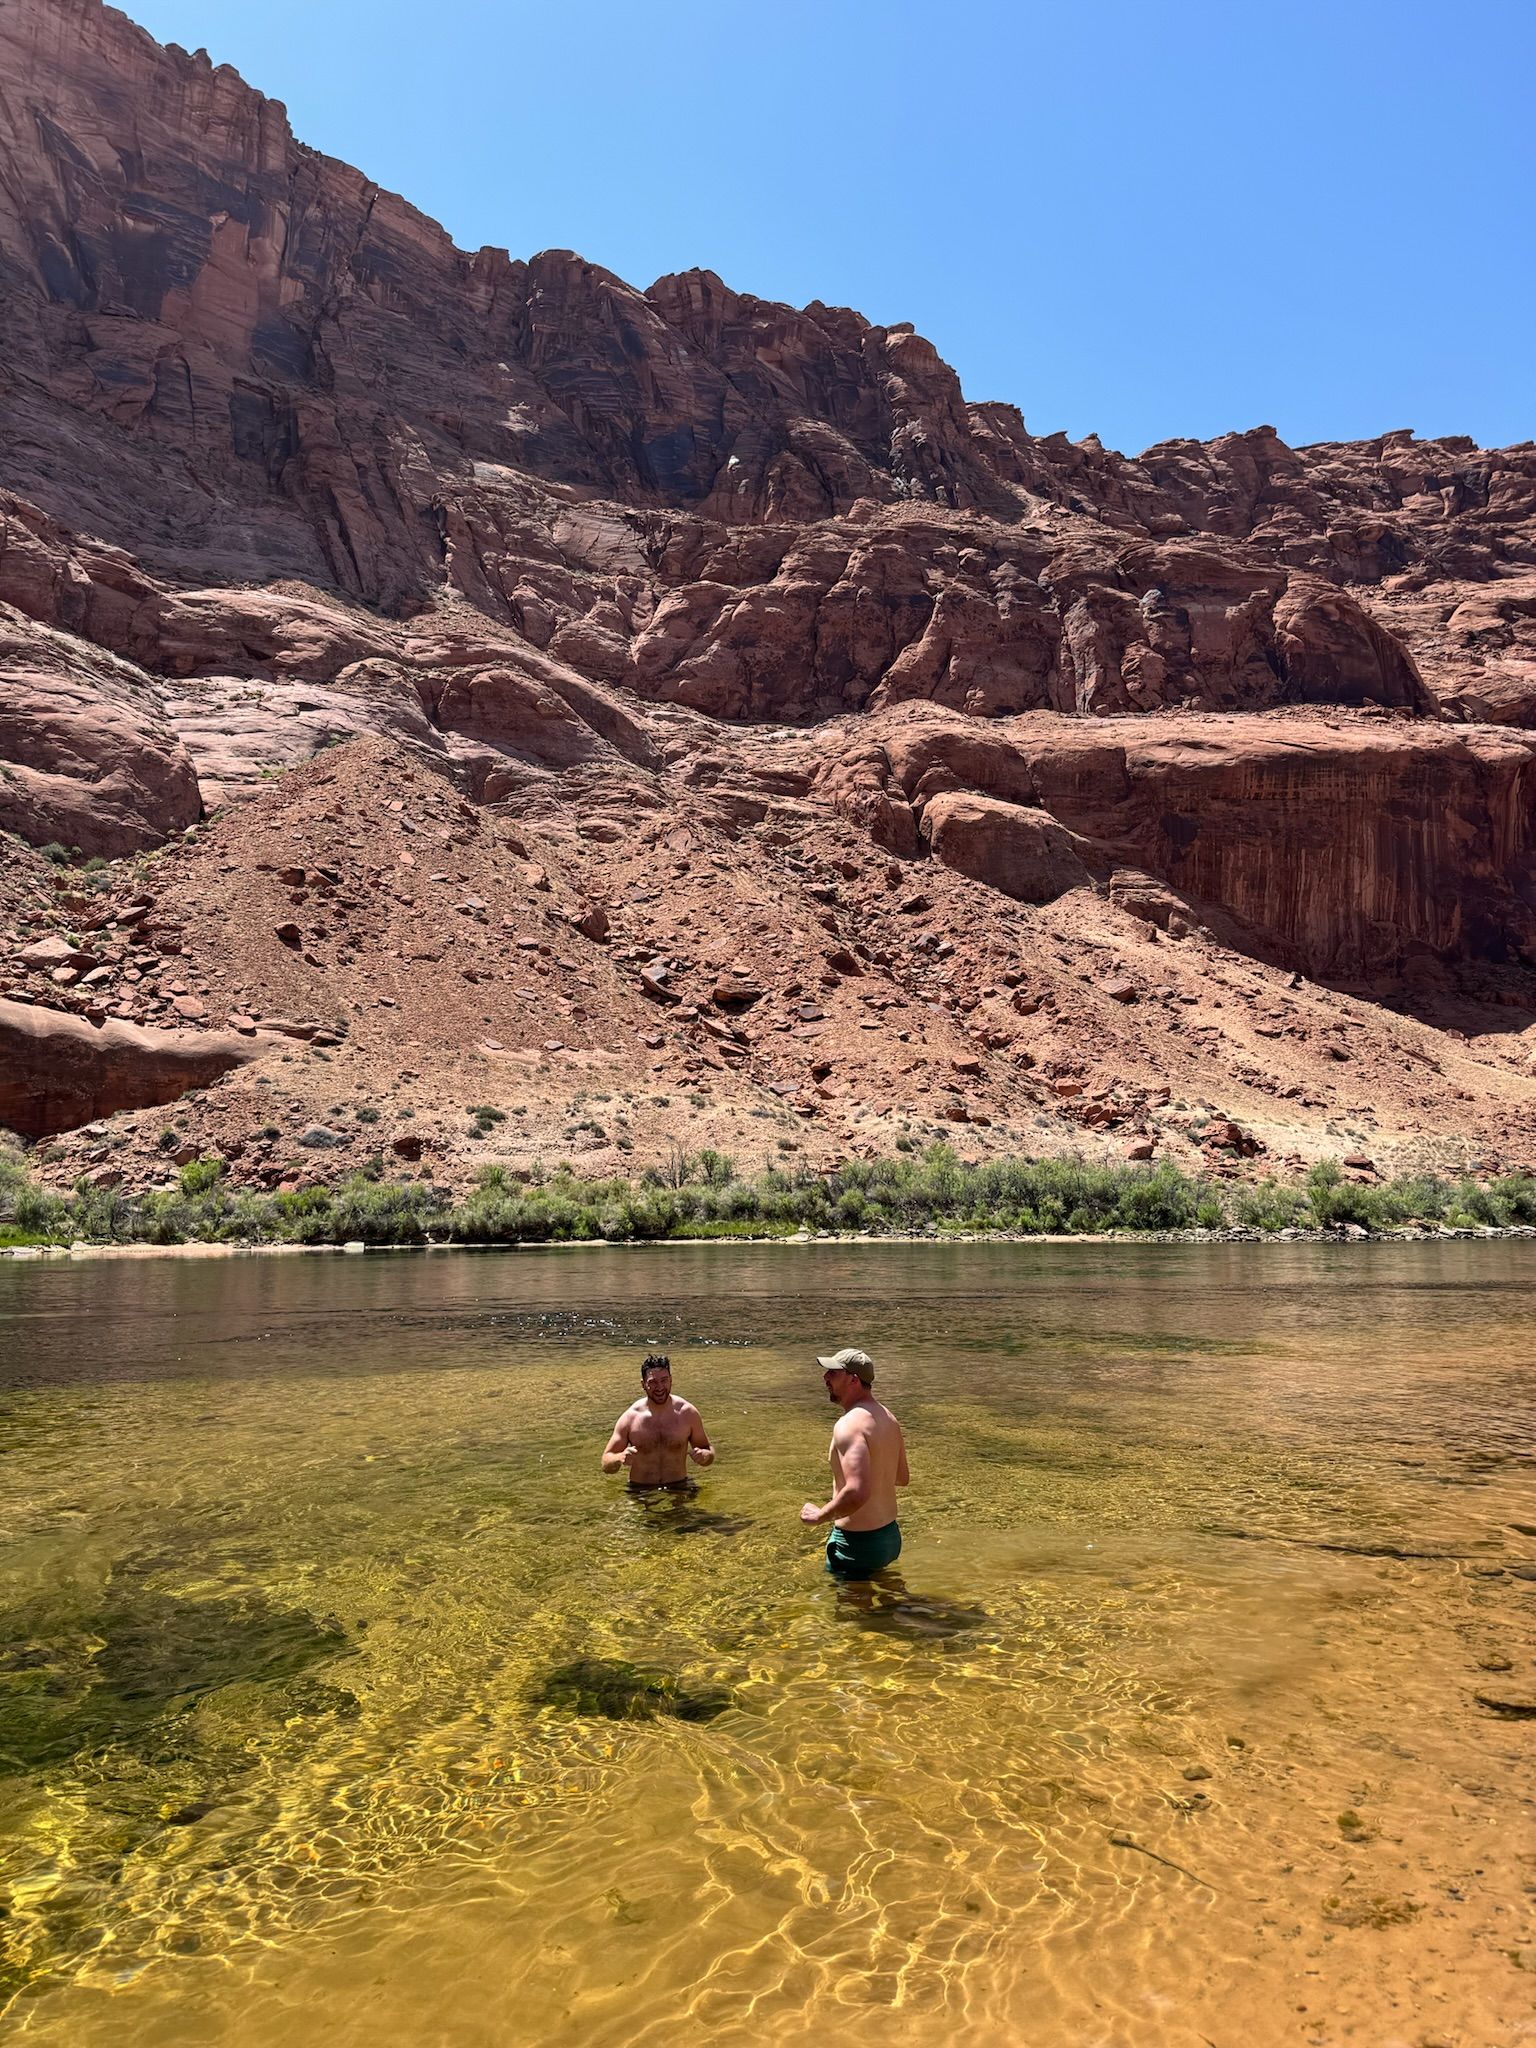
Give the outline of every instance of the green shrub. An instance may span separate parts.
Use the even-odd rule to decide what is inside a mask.
[[[710,1187],[724,1187],[734,1178],[735,1168],[733,1160],[729,1156],[706,1147],[697,1156],[693,1163],[694,1169]]]
[[[336,1242],[360,1241],[380,1245],[421,1243],[443,1206],[432,1189],[420,1183],[378,1184],[362,1174],[353,1174],[332,1196],[329,1218]]]
[[[1316,1162],[1308,1173],[1306,1184],[1307,1196],[1314,1224],[1319,1228],[1328,1228],[1336,1219],[1336,1207],[1343,1176],[1338,1161],[1329,1157]]]
[[[1233,1193],[1234,1220],[1243,1227],[1271,1231],[1299,1227],[1310,1221],[1310,1211],[1305,1196],[1295,1188],[1283,1186],[1271,1177],[1259,1184],[1239,1187]]]
[[[1472,1220],[1473,1225],[1499,1225],[1504,1219],[1504,1208],[1493,1189],[1482,1187],[1470,1179],[1464,1179],[1458,1184],[1454,1198],[1459,1210]]]
[[[1328,1198],[1329,1221],[1333,1226],[1350,1225],[1371,1228],[1377,1224],[1380,1206],[1376,1189],[1351,1183],[1341,1183],[1330,1190]]]
[[[78,1182],[68,1208],[69,1227],[74,1235],[89,1242],[132,1242],[136,1235],[137,1210],[121,1187],[92,1188],[83,1182]]]
[[[63,1235],[68,1219],[68,1204],[59,1197],[45,1191],[33,1181],[24,1155],[7,1147],[0,1147],[0,1242],[31,1243],[51,1240]]]
[[[1435,1176],[1421,1174],[1394,1179],[1382,1192],[1394,1221],[1416,1220],[1436,1223],[1444,1217],[1451,1199],[1451,1190]]]
[[[788,1223],[761,1220],[753,1221],[719,1220],[693,1224],[686,1230],[672,1234],[705,1239],[745,1239],[750,1240],[788,1236],[794,1227]]]
[[[634,1180],[619,1176],[580,1178],[568,1161],[549,1171],[535,1164],[525,1186],[500,1165],[485,1167],[462,1203],[423,1182],[388,1183],[382,1154],[373,1154],[338,1187],[317,1186],[277,1195],[232,1191],[224,1161],[206,1157],[183,1167],[174,1186],[136,1196],[79,1182],[68,1200],[44,1191],[31,1179],[29,1156],[0,1142],[0,1242],[36,1242],[77,1236],[91,1241],[416,1244],[433,1238],[464,1243],[618,1242],[676,1237],[783,1236],[799,1228],[925,1233],[1009,1229],[1032,1235],[1219,1228],[1228,1220],[1270,1231],[1305,1223],[1389,1228],[1407,1221],[1446,1218],[1456,1228],[1536,1222],[1536,1176],[1509,1174],[1490,1184],[1419,1174],[1372,1186],[1345,1181],[1336,1160],[1318,1161],[1303,1184],[1223,1185],[1189,1176],[1170,1163],[1103,1165],[1076,1157],[1014,1158],[965,1163],[945,1143],[820,1170],[785,1160],[743,1179],[724,1153],[680,1151]]]
[[[177,1190],[155,1190],[144,1195],[137,1204],[132,1235],[144,1241],[164,1245],[184,1243],[194,1234],[205,1235],[196,1231],[196,1224],[199,1219],[196,1207]]]
[[[61,1198],[40,1188],[29,1185],[16,1194],[11,1205],[10,1218],[18,1234],[25,1238],[51,1239],[62,1235],[68,1220],[68,1204]]]
[[[8,1216],[15,1201],[30,1185],[30,1176],[23,1155],[8,1148],[0,1149],[0,1217]]]
[[[1124,1228],[1141,1231],[1186,1229],[1196,1211],[1197,1199],[1195,1186],[1171,1163],[1163,1162],[1137,1176],[1133,1173],[1121,1190],[1118,1202],[1118,1220]]]

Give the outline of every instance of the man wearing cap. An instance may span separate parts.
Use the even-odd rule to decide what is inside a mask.
[[[872,1396],[874,1363],[865,1351],[849,1348],[817,1360],[830,1401],[842,1410],[833,1431],[829,1456],[834,1482],[833,1496],[823,1507],[807,1500],[800,1512],[805,1525],[834,1524],[826,1546],[827,1569],[841,1579],[868,1579],[894,1562],[902,1551],[895,1490],[910,1483],[902,1429],[893,1414]]]

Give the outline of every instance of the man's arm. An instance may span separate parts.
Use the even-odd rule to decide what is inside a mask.
[[[898,1456],[895,1480],[897,1487],[905,1487],[911,1483],[904,1437],[898,1424]]]
[[[690,1427],[688,1442],[688,1454],[698,1466],[707,1467],[713,1463],[715,1454],[698,1410],[689,1405]]]
[[[870,1461],[866,1437],[862,1430],[850,1433],[846,1439],[838,1443],[842,1477],[832,1499],[822,1508],[808,1501],[802,1506],[800,1520],[807,1525],[816,1525],[853,1512],[867,1499],[870,1486]]]
[[[602,1454],[601,1468],[606,1475],[625,1469],[633,1461],[638,1452],[630,1439],[631,1414],[627,1411],[618,1420],[608,1444]]]

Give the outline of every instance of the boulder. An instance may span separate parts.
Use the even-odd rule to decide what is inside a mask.
[[[1266,1150],[1263,1143],[1253,1134],[1232,1120],[1217,1118],[1207,1126],[1203,1136],[1203,1143],[1209,1150],[1227,1152],[1243,1158],[1258,1156]]]
[[[1168,887],[1171,901],[1151,916],[1175,930],[1174,901],[1215,907],[1223,935],[1310,976],[1388,974],[1418,954],[1450,960],[1536,956],[1536,914],[1524,876],[1536,859],[1536,734],[1420,723],[1343,724],[1306,716],[1039,718],[982,730],[928,710],[876,727],[893,780],[916,801],[942,780],[951,785],[923,802],[923,833],[945,864],[1032,901],[1091,873],[1114,877],[1131,867]]]
[[[30,968],[51,973],[58,968],[81,968],[91,965],[93,956],[74,945],[60,934],[50,934],[20,947],[16,957],[22,964]]]
[[[755,979],[742,973],[731,972],[720,975],[711,992],[711,1001],[717,1007],[730,1013],[740,1012],[750,1008],[762,1000],[765,990]]]
[[[654,1001],[670,1005],[681,1002],[680,994],[669,985],[670,968],[663,962],[651,962],[640,969],[639,984],[641,993]]]
[[[921,834],[933,853],[942,863],[1021,901],[1048,903],[1074,888],[1091,884],[1092,876],[1080,855],[1074,836],[1043,811],[972,793],[957,792],[930,797],[921,814]]]

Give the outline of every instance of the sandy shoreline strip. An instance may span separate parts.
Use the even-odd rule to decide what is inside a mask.
[[[810,1247],[1012,1244],[1017,1246],[1134,1244],[1189,1245],[1345,1245],[1434,1244],[1536,1239],[1536,1225],[1464,1229],[1412,1229],[1372,1232],[1356,1225],[1345,1231],[1240,1232],[1226,1231],[1079,1233],[947,1232],[941,1235],[816,1232],[721,1237],[711,1236],[616,1240],[532,1240],[504,1243],[434,1242],[415,1244],[240,1244],[236,1243],[122,1244],[76,1242],[69,1245],[0,1247],[0,1259],[49,1262],[94,1259],[200,1259],[468,1253],[493,1254],[537,1252],[650,1251],[675,1248]]]

